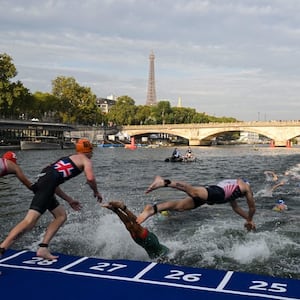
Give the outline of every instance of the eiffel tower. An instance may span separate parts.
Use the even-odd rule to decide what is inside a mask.
[[[150,53],[149,60],[150,60],[149,69],[148,88],[146,105],[150,106],[158,104],[157,103],[156,97],[155,82],[155,78],[154,65],[154,61],[155,57],[153,51]]]

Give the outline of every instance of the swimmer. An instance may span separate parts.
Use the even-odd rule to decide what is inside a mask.
[[[8,235],[0,245],[0,258],[11,245],[26,232],[32,230],[42,215],[47,211],[51,213],[53,217],[48,226],[37,251],[36,256],[51,260],[59,258],[51,254],[48,248],[49,243],[68,218],[64,206],[59,203],[55,196],[55,194],[67,202],[73,210],[78,211],[81,209],[81,204],[63,191],[60,187],[64,182],[77,176],[83,172],[86,178],[86,182],[91,189],[98,202],[102,202],[102,195],[99,193],[91,159],[93,155],[93,145],[86,139],[79,139],[76,145],[76,153],[60,158],[44,168],[38,177],[38,181],[32,185],[28,184],[35,194],[33,198],[26,216],[10,231]]]
[[[166,188],[168,187],[185,192],[187,196],[181,200],[173,201],[173,200],[151,205],[146,205],[143,211],[137,218],[137,222],[141,224],[150,217],[157,213],[165,210],[172,211],[180,211],[178,212],[194,209],[205,204],[211,205],[229,203],[235,213],[245,219],[244,227],[249,231],[257,229],[253,221],[253,217],[256,210],[255,201],[252,190],[248,181],[244,179],[226,179],[219,182],[215,185],[205,186],[193,186],[185,182],[165,179],[157,175],[151,185],[146,189],[146,194],[160,188]],[[245,197],[248,208],[248,212],[239,206],[237,200],[237,198]]]
[[[146,228],[140,225],[136,221],[136,217],[127,207],[122,201],[112,201],[101,206],[111,210],[116,213],[125,226],[129,232],[133,240],[139,245],[145,249],[148,255],[151,259],[161,257],[166,255],[170,251],[166,246],[161,244],[155,234],[151,232]]]
[[[170,214],[168,210],[162,210],[164,211],[160,211],[160,214],[165,217],[168,217]]]
[[[283,211],[287,210],[288,208],[284,201],[285,200],[279,199],[281,200],[278,200],[275,206],[274,206],[272,210],[280,212]]]

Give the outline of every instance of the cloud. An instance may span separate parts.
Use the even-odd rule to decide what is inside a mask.
[[[194,108],[198,111],[217,116],[231,116],[241,120],[256,120],[259,115],[269,119],[298,119],[299,105],[297,100],[300,93],[299,81],[300,65],[300,23],[297,13],[300,8],[300,2],[296,0],[193,0],[100,0],[73,1],[63,0],[34,0],[22,1],[13,0],[1,2],[0,24],[1,53],[8,53],[13,59],[18,71],[18,78],[33,92],[38,91],[51,92],[51,81],[58,76],[72,76],[82,85],[89,86],[98,97],[105,97],[110,94],[131,96],[139,104],[146,104],[149,64],[149,54],[153,49],[155,57],[156,92],[158,99],[169,99],[172,105],[177,105],[178,97],[182,98],[182,105]]]

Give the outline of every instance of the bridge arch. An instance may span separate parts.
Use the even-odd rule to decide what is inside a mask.
[[[235,132],[240,131],[235,128],[236,129],[225,129],[221,128],[219,129],[215,129],[210,132],[206,132],[202,134],[201,134],[195,130],[191,129],[191,132],[184,132],[180,130],[175,130],[163,128],[159,128],[155,131],[150,131],[146,130],[142,131],[142,129],[139,133],[128,131],[126,131],[126,134],[133,136],[147,134],[147,135],[152,134],[167,134],[177,136],[184,138],[188,140],[190,145],[207,145],[216,137],[224,133]],[[261,134],[271,139],[274,139],[271,137],[269,137],[257,130],[250,130],[247,132],[252,132],[256,133]],[[196,140],[195,136],[197,136]],[[240,130],[243,131],[245,130]]]
[[[121,131],[125,134],[132,136],[155,133],[164,133],[179,136],[188,139],[190,145],[201,145],[201,143],[222,133],[237,131],[253,132],[267,137],[273,140],[274,146],[287,146],[290,140],[300,135],[300,121],[270,121],[268,122],[246,122],[226,123],[184,124],[147,125],[143,125],[123,126]]]

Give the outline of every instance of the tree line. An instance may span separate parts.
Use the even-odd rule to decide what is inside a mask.
[[[127,95],[118,97],[115,105],[113,105],[107,114],[103,113],[96,103],[97,96],[92,92],[91,88],[82,86],[72,77],[59,76],[52,81],[52,91],[49,93],[38,91],[33,94],[24,85],[21,81],[13,81],[18,74],[12,58],[6,53],[0,54],[0,117],[4,118],[29,120],[33,118],[37,118],[43,121],[72,124],[89,125],[96,125],[112,123],[118,125],[180,124],[185,123],[233,122],[237,121],[235,118],[210,116],[204,113],[199,113],[194,108],[180,107],[171,107],[170,101],[161,101],[156,105],[152,106],[140,105],[135,105],[135,100]]]

